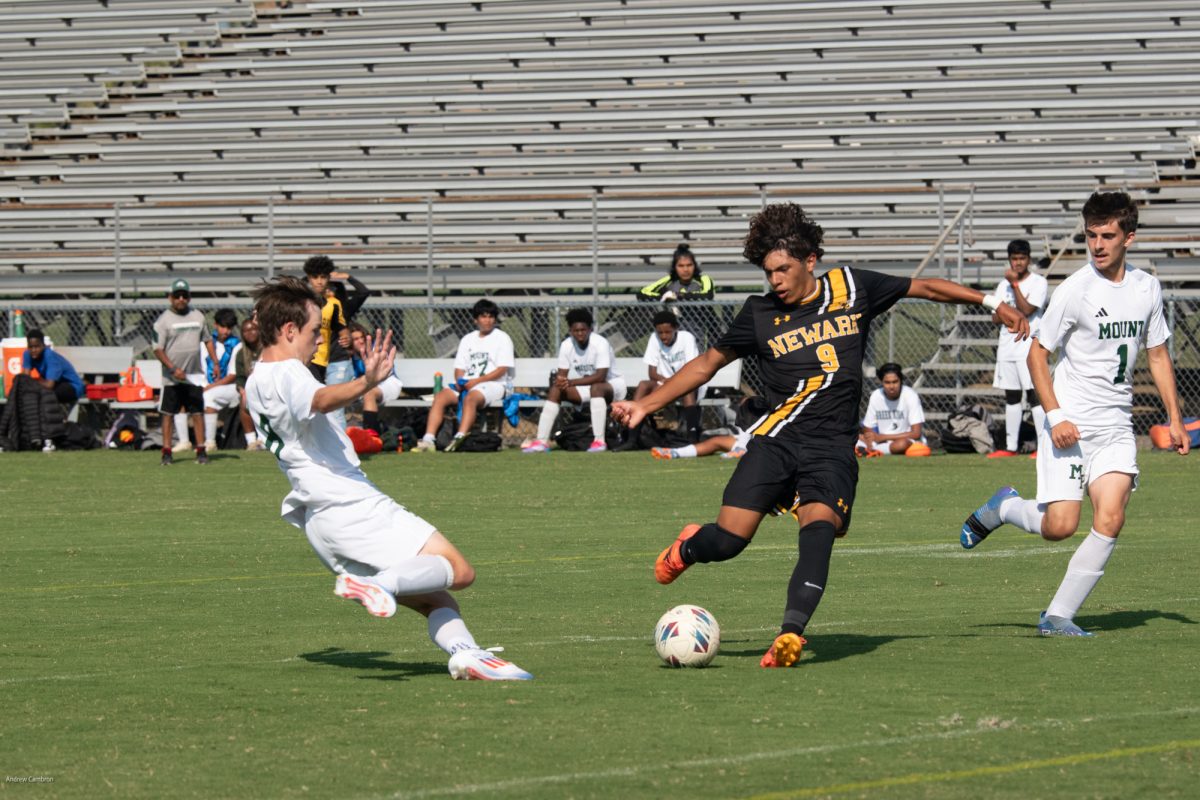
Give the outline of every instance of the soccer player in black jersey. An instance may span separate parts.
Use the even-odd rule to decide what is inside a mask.
[[[823,231],[795,204],[768,205],[752,219],[744,244],[744,258],[763,269],[771,291],[750,297],[716,345],[689,362],[661,386],[641,400],[613,403],[612,416],[630,427],[677,398],[709,381],[718,370],[736,358],[757,357],[770,410],[754,423],[750,443],[727,486],[716,522],[687,526],[656,561],[655,574],[659,583],[670,583],[692,564],[732,559],[746,547],[766,513],[792,512],[799,524],[799,558],[787,588],[787,601],[780,632],[760,662],[762,667],[787,667],[795,664],[806,641],[802,635],[825,590],[834,538],[848,530],[859,468],[854,452],[862,387],[862,365],[870,322],[904,296],[940,302],[987,305],[1019,339],[1029,335],[1026,317],[991,296],[943,279],[910,279],[842,266],[816,276],[813,271],[822,254]]]

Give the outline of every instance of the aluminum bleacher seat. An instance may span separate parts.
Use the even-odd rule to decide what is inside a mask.
[[[939,207],[952,213],[974,191],[969,261],[977,275],[994,279],[997,255],[1011,236],[1058,241],[1073,228],[1082,199],[1097,186],[1129,188],[1150,207],[1157,198],[1194,207],[1196,113],[1190,75],[1200,59],[1200,11],[1179,0],[1053,4],[1010,0],[989,4],[902,0],[881,4],[648,0],[632,7],[599,0],[555,1],[371,0],[273,4],[214,0],[203,5],[137,0],[105,10],[82,1],[38,3],[29,13],[0,13],[0,66],[14,70],[0,97],[19,110],[0,124],[0,143],[13,158],[0,166],[0,291],[19,285],[46,292],[96,290],[112,263],[114,202],[121,202],[122,267],[137,279],[184,270],[197,285],[236,291],[266,261],[266,216],[272,216],[276,263],[298,264],[304,254],[336,246],[349,267],[374,269],[371,284],[392,290],[425,285],[427,198],[434,198],[434,260],[444,287],[588,286],[595,262],[610,286],[635,286],[660,273],[664,252],[686,239],[727,285],[747,274],[739,256],[746,218],[766,199],[793,199],[812,208],[828,231],[831,257],[902,272],[925,254],[938,232]],[[1187,272],[1194,217],[1149,214],[1143,251]]]

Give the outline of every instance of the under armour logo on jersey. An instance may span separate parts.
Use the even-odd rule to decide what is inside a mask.
[[[849,508],[843,498],[838,498],[836,505],[841,511],[845,512],[849,510]]]
[[[781,317],[777,315],[774,319],[774,325],[778,326],[784,322],[790,322],[790,314]]]
[[[1096,318],[1108,317],[1109,315],[1107,311],[1102,307],[1095,315]]]

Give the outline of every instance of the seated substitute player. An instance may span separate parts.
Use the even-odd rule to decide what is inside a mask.
[[[679,447],[651,447],[651,455],[657,460],[670,460],[682,458],[701,457],[720,453],[722,458],[731,459],[741,458],[745,453],[754,426],[761,422],[764,414],[770,410],[763,397],[755,395],[747,396],[739,403],[736,414],[735,434],[728,434],[712,436],[697,443]]]
[[[461,417],[455,437],[446,448],[447,453],[457,450],[471,430],[479,410],[503,399],[512,393],[512,379],[515,367],[514,347],[511,338],[498,327],[499,307],[491,300],[481,299],[474,304],[471,311],[478,331],[466,334],[460,342],[454,364],[455,378],[454,384],[444,389],[434,397],[429,413],[425,435],[415,445],[418,452],[436,450],[435,437],[449,408],[457,406],[461,407]],[[460,393],[466,394],[460,404]]]
[[[920,398],[915,390],[904,384],[904,378],[900,364],[889,362],[877,367],[876,374],[882,385],[871,394],[861,428],[859,441],[855,451],[862,455],[906,454],[914,444],[924,445],[923,427],[925,419]]]
[[[265,349],[245,387],[250,410],[267,435],[268,449],[275,454],[292,488],[282,503],[282,517],[303,530],[319,559],[336,574],[335,595],[361,603],[374,616],[391,617],[400,603],[427,617],[430,638],[450,655],[449,672],[455,679],[528,680],[532,675],[477,645],[460,616],[458,605],[448,590],[465,588],[474,581],[475,571],[458,549],[430,524],[393,501],[368,480],[345,432],[327,415],[333,409],[344,409],[392,375],[395,352],[389,335],[368,337],[363,352],[364,376],[328,387],[320,383],[305,366],[321,342],[321,299],[303,282],[286,276],[254,290],[255,314]]]
[[[649,337],[643,359],[648,369],[648,379],[639,382],[634,393],[634,400],[640,400],[659,387],[685,364],[700,355],[695,336],[691,332],[680,329],[680,323],[673,311],[665,310],[655,314],[653,318],[654,334]],[[681,396],[684,426],[688,437],[693,443],[699,440],[702,409],[699,404],[702,394],[702,386]],[[638,432],[642,422],[632,426],[626,441],[615,449],[624,450],[633,449],[638,446]]]
[[[594,332],[594,320],[587,308],[575,308],[565,314],[570,334],[560,345],[556,374],[549,388],[547,401],[540,414],[536,439],[523,448],[523,453],[543,453],[549,451],[549,440],[563,400],[589,407],[594,441],[587,449],[588,453],[604,452],[607,448],[605,441],[605,430],[609,403],[625,399],[627,388],[624,379],[617,369],[612,347],[606,338]]]
[[[394,371],[380,384],[363,395],[363,428],[378,435],[380,431],[379,420],[379,407],[399,398],[403,390],[403,384],[399,377],[395,375]],[[353,373],[355,378],[362,377],[365,373],[364,355],[369,334],[365,327],[355,321],[349,324]]]
[[[716,522],[686,526],[655,562],[655,579],[670,584],[692,564],[733,559],[747,546],[765,515],[777,509],[790,510],[799,522],[799,558],[790,581],[781,630],[759,663],[764,667],[789,667],[798,661],[804,642],[803,633],[825,590],[834,537],[848,529],[859,469],[854,452],[862,387],[862,359],[870,322],[904,296],[948,303],[985,304],[1022,335],[1028,330],[1026,320],[1013,309],[980,292],[942,279],[910,279],[842,266],[814,276],[824,232],[796,204],[770,204],[752,219],[744,248],[744,258],[763,269],[771,291],[749,299],[718,342],[643,399],[614,404],[613,416],[632,426],[667,403],[709,381],[719,369],[737,358],[757,357],[771,411],[753,428],[750,443],[728,484]]]
[[[251,317],[243,321],[240,329],[242,346],[234,360],[235,383],[238,388],[240,401],[239,412],[247,450],[260,451],[265,449],[265,434],[257,429],[248,411],[245,394],[245,385],[261,353],[261,344],[257,322]]]
[[[1150,373],[1169,417],[1169,442],[1183,456],[1190,447],[1180,412],[1173,366],[1165,343],[1170,334],[1164,318],[1160,283],[1155,277],[1125,262],[1127,249],[1136,238],[1137,207],[1125,192],[1096,192],[1085,202],[1082,212],[1090,261],[1058,286],[1041,321],[1039,334],[1031,346],[1027,365],[1047,414],[1038,438],[1036,499],[1022,499],[1013,487],[1003,487],[966,519],[959,536],[963,548],[972,549],[1002,524],[1009,523],[1053,542],[1071,537],[1078,527],[1084,493],[1091,498],[1093,526],[1071,559],[1057,592],[1038,622],[1041,635],[1092,636],[1072,620],[1101,577],[1125,520],[1126,505],[1139,482],[1135,440],[1132,428],[1132,370],[1140,349],[1145,346]],[[1057,349],[1061,354],[1052,376],[1048,358]]]
[[[1029,271],[1031,251],[1028,240],[1019,239],[1010,241],[1007,248],[1009,267],[995,291],[996,296],[1026,316],[1030,324],[1030,339],[1018,341],[1002,327],[999,334],[993,387],[1005,390],[1005,405],[1006,448],[989,453],[988,458],[1017,456],[1022,415],[1022,392],[1031,407],[1035,429],[1040,430],[1044,419],[1044,412],[1035,392],[1026,361],[1032,340],[1038,333],[1040,320],[1048,297],[1048,284],[1043,276]],[[993,321],[999,321],[994,314]]]

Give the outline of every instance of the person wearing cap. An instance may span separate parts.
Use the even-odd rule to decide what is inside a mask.
[[[70,406],[86,393],[84,384],[72,364],[64,357],[51,349],[46,345],[44,333],[38,329],[31,329],[26,336],[27,348],[22,357],[22,372],[28,375],[40,385],[53,392],[58,402]]]
[[[1035,430],[1041,430],[1044,414],[1026,362],[1032,340],[1038,333],[1040,320],[1048,299],[1048,283],[1042,275],[1030,271],[1031,259],[1030,243],[1022,238],[1010,241],[1007,247],[1008,266],[1003,279],[997,286],[994,295],[1026,317],[1030,327],[1030,337],[1019,341],[1002,325],[999,332],[993,386],[1005,392],[1005,414],[1006,448],[989,453],[988,458],[1017,456],[1019,448],[1019,433],[1023,413],[1022,394],[1031,407]],[[1000,325],[1000,319],[993,312],[992,321]]]
[[[173,463],[171,443],[174,414],[182,410],[190,416],[197,443],[196,463],[208,464],[202,413],[204,409],[203,389],[205,377],[201,354],[202,342],[213,364],[220,365],[203,313],[190,307],[190,286],[186,280],[178,279],[171,284],[169,295],[169,306],[156,320],[153,327],[155,335],[154,354],[162,364],[164,383],[160,403],[163,442],[161,462],[164,467]]]

